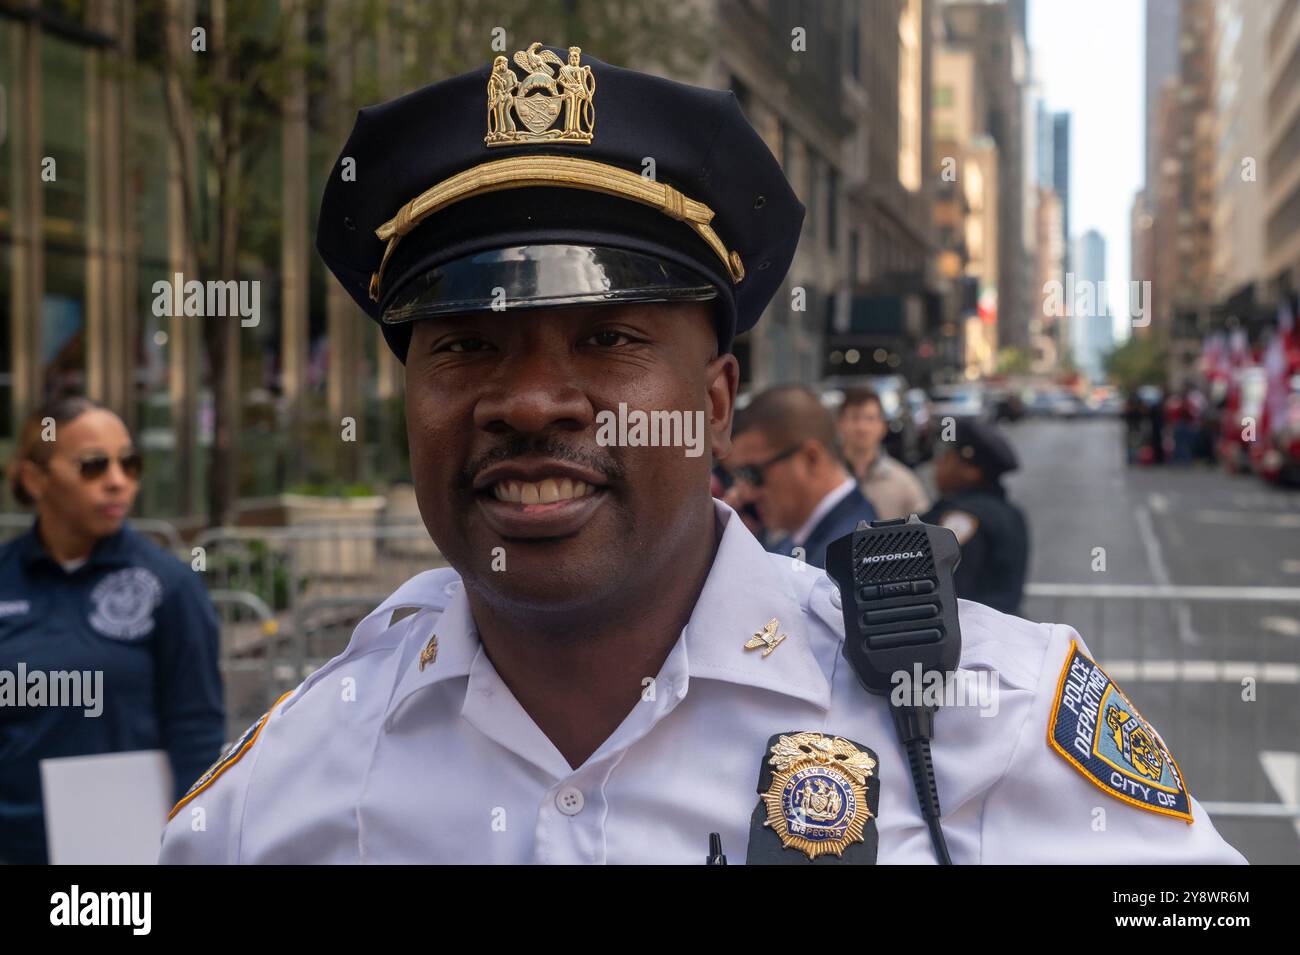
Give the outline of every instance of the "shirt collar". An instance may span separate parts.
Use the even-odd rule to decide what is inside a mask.
[[[130,531],[125,522],[118,531],[99,539],[95,544],[85,563],[77,571],[87,567],[124,565],[131,562],[130,552]],[[43,564],[62,573],[67,573],[47,551],[39,535],[39,518],[26,533],[20,537],[18,546],[21,563],[28,571]]]
[[[756,687],[801,699],[827,710],[830,704],[830,684],[813,651],[806,615],[790,580],[781,571],[780,558],[767,552],[728,505],[714,499],[715,519],[724,528],[713,563],[689,621],[669,657],[675,668],[685,656],[686,679],[709,679]],[[415,615],[410,626],[419,630],[418,639],[404,641],[398,681],[388,707],[389,722],[402,702],[415,692],[449,680],[468,676],[481,662],[482,649],[463,583],[447,584],[449,600],[439,616],[420,599],[407,599],[406,604],[426,606],[426,611]],[[743,645],[774,618],[778,623],[778,633],[787,637],[766,659],[762,649],[745,650]],[[437,657],[420,670],[419,657],[436,631]],[[808,574],[820,572],[806,567]]]
[[[890,457],[886,449],[882,444],[878,449],[871,462],[866,469],[864,477],[871,477],[880,469]]]
[[[715,513],[724,530],[712,568],[685,630],[689,675],[766,689],[802,699],[824,709],[830,708],[830,684],[814,652],[808,618],[783,562],[789,559],[768,553],[729,506],[715,499]],[[787,638],[766,658],[763,649],[744,650],[745,643],[775,617],[779,632]],[[848,478],[845,492],[832,491],[831,508],[856,485]],[[803,573],[820,574],[819,570],[801,564]]]
[[[856,485],[855,479],[851,476],[845,479],[842,483],[831,491],[820,501],[804,524],[792,535],[791,540],[794,545],[801,546],[806,542],[822,519],[836,506],[853,491]]]

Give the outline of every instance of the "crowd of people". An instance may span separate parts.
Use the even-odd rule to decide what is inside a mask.
[[[1028,565],[1028,528],[1022,512],[1009,501],[1000,478],[1019,466],[1013,449],[995,427],[972,418],[953,418],[951,440],[944,442],[935,460],[934,482],[940,498],[933,502],[916,474],[884,449],[889,426],[880,397],[869,389],[849,389],[835,413],[825,408],[816,393],[801,386],[777,386],[760,393],[736,416],[732,449],[714,470],[714,494],[728,503],[769,550],[824,568],[827,544],[853,531],[860,521],[895,520],[914,515],[954,531],[963,552],[956,578],[958,594],[1010,613],[1018,612]]]
[[[1139,388],[1126,399],[1123,414],[1126,438],[1126,458],[1129,464],[1148,465],[1188,465],[1199,461],[1211,464],[1215,462],[1220,420],[1219,411],[1196,386],[1190,385],[1165,395],[1157,386]]]

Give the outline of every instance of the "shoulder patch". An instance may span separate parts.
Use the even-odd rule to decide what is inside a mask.
[[[959,545],[963,545],[972,539],[979,526],[979,519],[969,512],[958,510],[949,510],[940,518],[939,525],[952,530],[958,541]]]
[[[1193,822],[1190,801],[1179,769],[1160,736],[1102,669],[1079,649],[1077,641],[1072,641],[1058,684],[1048,728],[1048,744],[1088,780],[1112,796],[1141,809]]]
[[[236,763],[253,746],[270,715],[285,698],[295,692],[291,690],[284,694],[232,744],[219,757],[196,781],[172,809],[168,816],[169,822],[188,803],[214,782],[219,776]]]

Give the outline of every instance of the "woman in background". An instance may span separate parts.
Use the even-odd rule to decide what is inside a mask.
[[[218,755],[226,731],[218,666],[218,620],[201,580],[190,568],[129,528],[125,522],[138,490],[142,459],[120,417],[85,397],[64,397],[36,410],[24,425],[9,478],[15,499],[36,511],[29,531],[0,547],[0,862],[45,863],[48,857],[38,762],[47,758],[160,749],[168,754],[177,799]],[[34,692],[44,682],[45,700]]]

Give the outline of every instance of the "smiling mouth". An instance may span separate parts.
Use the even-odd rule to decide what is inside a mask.
[[[596,493],[599,489],[584,481],[565,478],[548,478],[535,482],[506,479],[494,483],[491,488],[492,496],[498,501],[509,503],[528,505],[549,504],[580,499]]]

